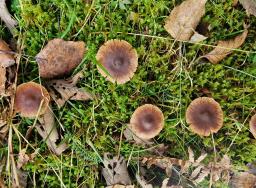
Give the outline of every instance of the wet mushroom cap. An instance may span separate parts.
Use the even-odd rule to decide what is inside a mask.
[[[16,112],[20,113],[21,116],[24,117],[32,118],[37,116],[38,115],[43,115],[46,110],[49,104],[50,98],[49,94],[45,88],[39,84],[32,82],[27,82],[29,83],[24,83],[18,86],[16,91],[15,98],[15,108]]]
[[[187,109],[186,114],[186,120],[193,132],[197,133],[199,135],[204,136],[208,136],[212,133],[217,133],[219,129],[223,126],[223,112],[218,102],[217,103],[214,99],[207,97],[201,97],[192,101]]]
[[[110,81],[114,83],[116,82],[118,84],[123,84],[128,81],[132,78],[137,68],[138,64],[138,56],[136,50],[127,42],[123,40],[119,40],[115,39],[114,40],[110,40],[103,44],[99,49],[96,56],[97,61],[100,63],[102,67],[98,66],[98,69],[100,73]]]
[[[256,138],[256,113],[255,115],[251,117],[251,119],[249,123],[250,128],[250,132],[252,133],[255,138]]]
[[[146,104],[137,108],[132,115],[129,126],[132,132],[138,137],[145,140],[148,140],[158,135],[163,128],[164,124],[164,116],[161,110],[156,106],[150,104]]]

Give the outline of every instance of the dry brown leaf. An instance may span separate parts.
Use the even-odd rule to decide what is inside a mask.
[[[9,126],[7,124],[8,113],[8,109],[7,108],[2,110],[1,109],[0,118],[0,141],[4,140],[4,139],[8,132],[9,128]]]
[[[4,21],[9,30],[12,32],[17,24],[17,21],[13,19],[7,8],[5,1],[6,0],[0,0],[0,17],[2,20],[3,21]]]
[[[4,182],[2,178],[0,176],[0,188],[6,188],[6,185],[5,187]]]
[[[207,54],[201,57],[207,58],[211,63],[216,64],[220,62],[222,60],[228,55],[231,54],[233,49],[236,49],[240,47],[244,42],[246,38],[248,33],[248,29],[246,28],[242,34],[237,36],[233,39],[228,40],[224,41],[219,41],[217,45],[212,51]]]
[[[177,40],[184,41],[189,41],[201,19],[204,16],[205,12],[205,5],[207,1],[208,0],[185,0],[185,1],[180,4],[180,5],[175,7],[171,12],[170,16],[167,19],[165,23],[165,28],[170,35]]]
[[[44,78],[52,78],[61,76],[69,73],[76,67],[80,64],[83,58],[85,51],[85,43],[81,41],[76,42],[72,41],[65,41],[62,39],[54,39],[49,41],[47,45],[43,48],[39,54],[37,54],[36,58],[37,64],[38,62],[39,68],[40,76]]]
[[[39,119],[40,124],[37,124],[36,127],[37,130],[40,135],[45,141],[49,149],[57,155],[59,155],[64,151],[66,150],[68,146],[67,145],[66,143],[63,143],[58,146],[57,147],[56,142],[59,138],[59,135],[56,128],[55,122],[54,115],[51,108],[49,107],[45,114],[41,117]]]
[[[230,184],[231,188],[253,188],[256,184],[256,176],[251,174],[247,172],[243,172],[239,174],[234,176],[235,177],[232,177]]]
[[[0,39],[0,66],[3,67],[8,67],[15,64],[15,61],[14,56],[11,50],[8,45],[4,40]]]
[[[118,157],[119,156],[116,156],[111,159],[109,154],[107,153],[104,154],[104,159],[103,164],[104,162],[104,167],[102,170],[102,174],[106,181],[107,185],[117,185],[115,184],[129,185],[131,184],[131,180],[128,173],[126,162],[122,156]]]
[[[242,5],[246,11],[248,15],[252,14],[252,15],[256,16],[256,1],[254,0],[239,0],[239,1]]]
[[[190,37],[190,42],[194,43],[198,43],[204,41],[206,38],[207,40],[207,37],[198,33],[199,32],[195,32],[191,38]]]
[[[93,98],[91,94],[88,92],[84,91],[84,89],[76,87],[76,84],[81,76],[81,73],[79,73],[72,78],[68,80],[61,80],[63,79],[57,80],[53,80],[48,82],[49,90],[49,92],[53,100],[55,101],[59,108],[60,108],[64,105],[66,101],[71,100],[83,100],[81,101],[89,100]]]
[[[26,154],[26,148],[22,149],[21,149],[18,156],[17,167],[19,169],[30,161],[34,161],[33,160],[38,152],[39,150],[40,149],[36,149],[34,153],[30,154]]]
[[[233,0],[232,6],[236,6],[237,5],[239,0]]]

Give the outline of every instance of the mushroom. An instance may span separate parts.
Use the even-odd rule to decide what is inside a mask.
[[[186,111],[186,120],[193,132],[197,133],[199,135],[204,136],[208,136],[212,133],[217,133],[219,129],[223,126],[223,112],[219,103],[214,100],[214,99],[207,97],[199,97],[191,102],[189,106]]]
[[[133,76],[137,68],[138,64],[138,56],[136,51],[127,41],[114,39],[115,40],[110,40],[108,41],[100,47],[97,53],[96,58],[98,62],[99,62],[101,66],[97,66],[98,69],[101,75],[102,74],[108,80],[114,83],[116,82],[118,84],[123,84],[130,80]]]
[[[250,132],[252,133],[255,138],[256,138],[256,113],[255,115],[251,117],[251,119],[249,123],[250,128]]]
[[[69,73],[76,67],[80,64],[83,58],[85,51],[85,43],[81,41],[76,42],[70,41],[65,41],[62,39],[54,39],[49,41],[47,45],[43,48],[39,54],[37,54],[36,58],[37,64],[38,62],[39,68],[40,76],[44,78],[52,78],[59,77],[65,75]]]
[[[146,104],[137,108],[131,117],[129,127],[134,134],[139,138],[143,140],[149,140],[153,138],[158,135],[163,128],[164,124],[164,116],[162,112],[158,107],[151,104]]]
[[[24,83],[18,86],[16,91],[15,98],[15,103],[14,107],[16,112],[21,113],[19,114],[23,117],[33,118],[40,115],[44,114],[48,107],[50,99],[50,97],[47,90],[42,86],[41,85],[34,82],[27,82],[29,83]]]

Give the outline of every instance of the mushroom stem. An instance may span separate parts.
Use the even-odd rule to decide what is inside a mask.
[[[0,0],[0,17],[2,20],[3,21],[4,21],[9,30],[13,33],[14,28],[15,30],[15,25],[17,25],[17,21],[13,19],[7,8],[5,0]]]

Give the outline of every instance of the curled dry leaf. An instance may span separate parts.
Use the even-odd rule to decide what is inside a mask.
[[[251,174],[247,172],[243,172],[233,177],[232,178],[230,182],[230,187],[233,188],[252,188],[256,186],[256,176]]]
[[[17,26],[17,21],[13,19],[7,8],[5,1],[6,0],[0,0],[0,16],[1,20],[5,22],[6,25],[11,32],[14,30],[15,26],[16,24]]]
[[[167,19],[164,26],[167,31],[171,36],[177,40],[184,41],[189,41],[201,19],[205,13],[205,5],[207,1],[208,0],[186,0],[172,10],[170,15]]]
[[[198,43],[203,41],[203,40],[207,39],[207,37],[198,33],[199,32],[195,32],[192,37],[191,36],[190,42],[194,43]]]
[[[183,188],[183,186],[179,185],[174,185],[168,186],[168,183],[170,179],[171,178],[167,178],[163,180],[161,188]]]
[[[248,15],[252,14],[252,15],[256,16],[256,1],[254,0],[239,0],[239,1],[242,5],[246,11]]]
[[[111,159],[109,154],[107,153],[104,154],[104,159],[103,164],[104,162],[104,167],[102,170],[102,174],[106,181],[107,185],[117,185],[115,184],[129,185],[131,184],[131,180],[128,173],[126,162],[122,156],[118,157],[119,156],[116,156]]]
[[[63,143],[58,146],[57,146],[56,142],[59,138],[59,133],[58,135],[57,129],[55,123],[54,115],[51,108],[49,106],[48,109],[43,116],[44,117],[40,117],[39,120],[40,124],[38,124],[37,123],[36,128],[41,137],[45,140],[47,145],[49,149],[57,155],[59,155],[64,151],[66,150],[68,146],[67,145],[66,143]]]
[[[248,33],[248,29],[246,27],[244,31],[241,35],[236,36],[234,39],[232,39],[224,41],[219,41],[216,47],[209,53],[201,57],[206,58],[211,62],[211,63],[216,64],[220,62],[222,60],[228,55],[232,53],[232,49],[233,50],[240,47],[244,42],[246,38]]]
[[[59,108],[60,108],[64,105],[66,101],[71,100],[83,100],[81,101],[89,100],[93,98],[91,94],[89,92],[83,91],[85,90],[81,88],[77,88],[76,85],[78,81],[81,76],[81,73],[79,73],[72,78],[68,80],[61,80],[63,79],[57,80],[53,80],[48,82],[49,89],[50,91],[49,92],[53,100],[55,101]]]
[[[36,58],[37,64],[38,62],[39,68],[40,76],[44,78],[52,78],[62,76],[69,73],[76,67],[80,64],[83,58],[85,51],[85,43],[81,41],[76,42],[70,41],[65,41],[62,39],[54,39],[49,41],[47,45],[43,48],[39,54],[37,54]]]
[[[36,149],[34,153],[30,154],[26,154],[26,148],[22,149],[21,149],[18,156],[17,167],[19,169],[30,161],[34,161],[33,160],[38,152],[39,150],[40,149]]]
[[[124,135],[127,141],[134,141],[136,144],[145,146],[146,145],[151,145],[154,143],[149,140],[145,140],[140,138],[133,133],[130,128],[126,128],[124,131]]]
[[[6,42],[0,39],[0,63],[1,67],[5,67],[5,68],[15,64],[15,61],[13,53]]]

